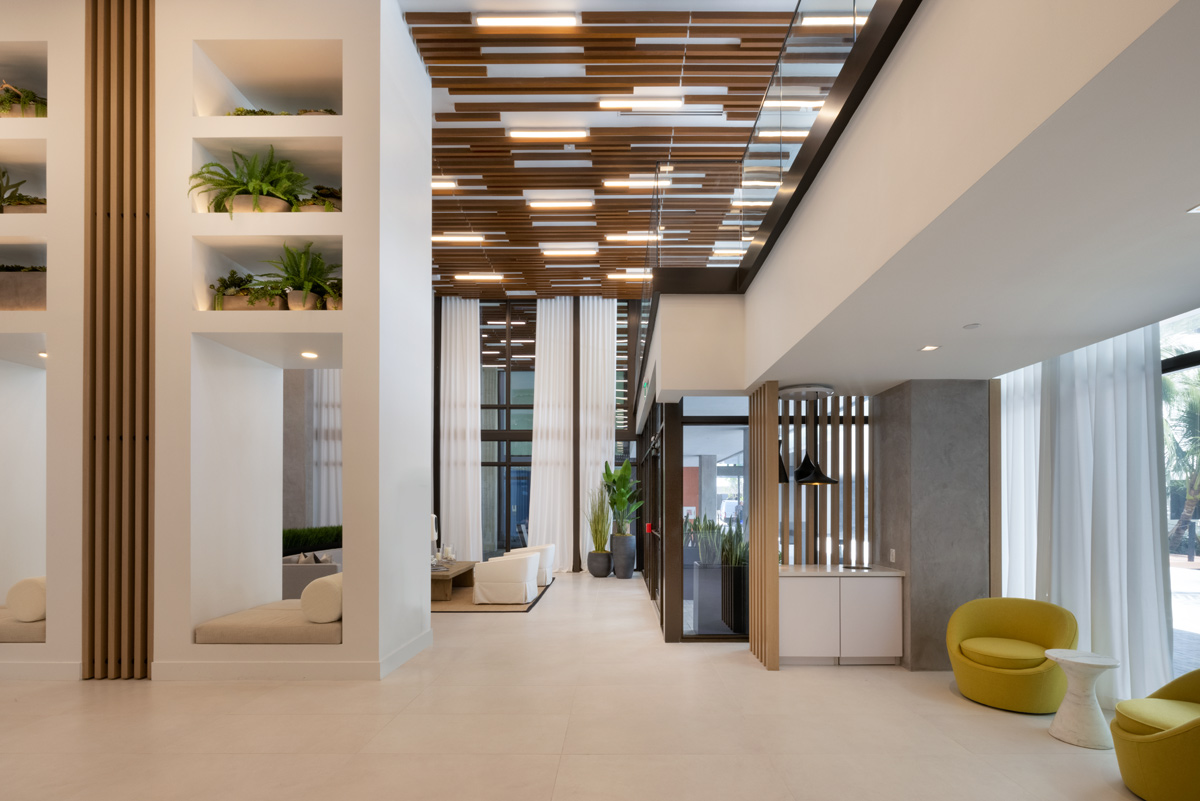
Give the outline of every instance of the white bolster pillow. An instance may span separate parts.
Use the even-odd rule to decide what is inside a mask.
[[[339,620],[342,615],[342,573],[336,573],[310,582],[303,590],[301,596],[301,608],[306,618],[312,623],[329,623]]]
[[[23,579],[12,586],[7,593],[6,605],[19,622],[33,622],[45,619],[46,615],[46,599],[45,576]]]

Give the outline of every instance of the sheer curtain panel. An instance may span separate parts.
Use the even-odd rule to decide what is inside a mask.
[[[442,301],[441,329],[440,426],[439,438],[440,524],[443,544],[451,546],[459,560],[481,561],[482,557],[481,479],[480,310],[479,300],[445,297]]]
[[[342,524],[342,462],[341,369],[319,369],[314,371],[313,478],[313,513],[312,518],[314,526],[338,526]]]
[[[580,539],[580,554],[587,554],[592,548],[586,525],[586,504],[589,493],[600,484],[604,463],[613,460],[615,448],[615,391],[617,303],[615,299],[585,297],[580,299],[580,487],[581,513],[576,525],[577,535]]]
[[[1040,445],[1040,424],[1041,364],[1036,364],[1001,377],[1001,469],[1003,486],[1012,490],[1002,493],[1001,529],[1002,547],[1002,579],[1003,595],[1011,597],[1036,598],[1036,580],[1038,507],[1038,456]]]
[[[535,374],[529,512],[529,545],[556,544],[554,571],[572,570],[573,532],[573,350],[572,298],[538,299],[535,353]]]

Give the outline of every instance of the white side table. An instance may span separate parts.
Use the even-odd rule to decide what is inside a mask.
[[[1119,660],[1085,651],[1062,649],[1050,649],[1045,652],[1047,658],[1057,663],[1067,676],[1068,684],[1066,695],[1049,728],[1049,733],[1057,739],[1070,744],[1093,749],[1113,749],[1113,743],[1109,727],[1096,698],[1095,685],[1103,671],[1119,667]]]

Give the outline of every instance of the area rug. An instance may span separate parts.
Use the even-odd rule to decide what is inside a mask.
[[[473,587],[453,587],[451,600],[446,601],[431,601],[431,611],[435,613],[483,613],[506,612],[527,612],[537,605],[554,581],[553,577],[549,585],[539,588],[539,593],[532,602],[525,604],[473,604]]]

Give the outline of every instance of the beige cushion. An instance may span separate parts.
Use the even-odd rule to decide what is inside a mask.
[[[46,616],[46,589],[45,576],[20,580],[8,590],[6,604],[9,610],[18,621],[29,622],[44,620]]]
[[[301,607],[306,619],[314,623],[329,623],[342,619],[342,573],[336,573],[312,581],[304,589],[301,595]]]
[[[1172,729],[1190,722],[1200,717],[1200,703],[1158,698],[1143,698],[1121,701],[1116,705],[1115,714],[1117,724],[1124,730],[1134,735],[1149,735]]]
[[[960,644],[961,652],[973,662],[992,667],[1010,670],[1019,670],[1037,667],[1046,661],[1045,648],[1034,643],[1008,638],[982,637],[964,640]]]
[[[301,600],[286,600],[263,605],[205,622],[195,627],[195,642],[199,644],[339,644],[342,640],[341,622],[325,623],[314,623],[308,620],[301,609]]]
[[[46,624],[45,619],[32,622],[23,622],[18,620],[8,608],[0,606],[0,643],[45,643]]]

